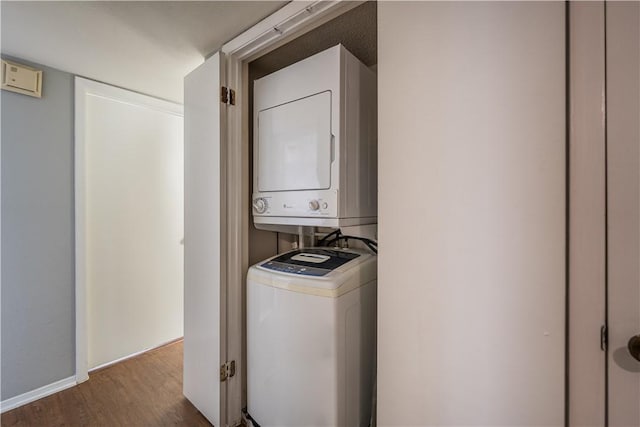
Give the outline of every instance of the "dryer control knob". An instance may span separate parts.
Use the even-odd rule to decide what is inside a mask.
[[[309,203],[309,207],[312,211],[316,211],[319,210],[320,206],[319,202],[316,200],[311,200]]]
[[[268,207],[267,201],[263,198],[258,198],[253,201],[253,206],[257,213],[261,214],[265,213]]]

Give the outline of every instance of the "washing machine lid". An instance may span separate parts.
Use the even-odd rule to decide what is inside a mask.
[[[307,248],[286,253],[271,259],[261,264],[260,266],[267,269],[283,272],[308,276],[320,277],[325,275],[362,255],[356,253],[336,250],[319,248]]]

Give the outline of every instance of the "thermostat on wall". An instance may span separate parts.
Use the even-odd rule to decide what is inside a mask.
[[[2,60],[2,89],[11,91],[39,98],[41,97],[42,89],[42,78],[43,72],[27,66],[9,61]]]

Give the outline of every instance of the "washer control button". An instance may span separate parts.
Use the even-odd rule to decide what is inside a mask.
[[[327,202],[323,202],[322,205],[322,209],[326,209],[328,208],[328,204]]]

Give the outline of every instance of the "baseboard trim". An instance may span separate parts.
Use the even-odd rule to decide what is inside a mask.
[[[178,342],[183,340],[183,337],[178,337],[162,343],[128,355],[119,358],[109,362],[104,363],[95,367],[89,369],[87,373],[94,373],[99,370],[106,368],[129,359],[131,359],[141,355],[161,348]]]
[[[41,387],[14,397],[4,400],[0,402],[0,414],[48,396],[76,385],[76,378],[75,375]]]

